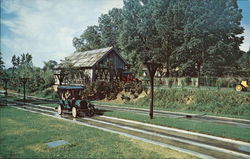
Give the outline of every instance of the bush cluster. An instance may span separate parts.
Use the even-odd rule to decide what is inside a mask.
[[[28,93],[39,92],[54,85],[55,80],[52,72],[47,70],[48,71],[45,71],[39,68],[35,67],[31,67],[21,68],[21,67],[14,70],[7,70],[6,72],[9,79],[8,86],[9,89],[15,90],[20,93],[21,92],[23,91],[23,84],[21,78],[26,77],[24,78],[28,78],[27,82],[26,83],[26,90]]]
[[[246,78],[226,77],[222,78],[214,77],[201,77],[200,80],[200,85],[203,86],[208,86],[222,88],[220,87],[225,87],[232,88],[236,86],[241,80],[248,79]],[[198,81],[198,78],[184,77],[180,78],[170,77],[171,78],[166,78],[162,80],[166,82],[163,83],[170,88],[173,86],[171,85],[177,85],[182,87],[189,86],[196,86]]]
[[[115,99],[116,99],[117,94],[123,90],[123,84],[115,81],[111,82],[105,81],[97,81],[95,82],[94,82],[89,85],[88,86],[84,92],[82,92],[82,96],[84,96],[89,99],[96,99],[98,100],[106,98],[110,100]]]

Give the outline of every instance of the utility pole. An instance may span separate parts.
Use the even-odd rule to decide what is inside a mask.
[[[27,83],[29,78],[23,77],[20,78],[20,79],[23,84],[23,99],[25,102],[26,98],[26,83]]]
[[[150,111],[149,113],[150,119],[153,119],[153,109],[154,93],[154,78],[156,71],[161,65],[162,64],[151,62],[144,62],[144,65],[146,65],[149,73],[150,81],[150,99],[151,97],[150,104]]]

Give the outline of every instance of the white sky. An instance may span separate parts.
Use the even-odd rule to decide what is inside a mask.
[[[122,0],[1,0],[1,13],[3,10],[5,14],[1,14],[1,50],[5,64],[7,68],[12,66],[10,62],[11,58],[14,54],[18,55],[29,52],[33,57],[33,62],[35,66],[43,67],[43,61],[54,60],[58,61],[71,53],[75,50],[72,44],[72,40],[75,36],[79,37],[84,30],[89,26],[98,24],[98,18],[101,14],[106,13],[113,8],[120,8],[124,5]]]

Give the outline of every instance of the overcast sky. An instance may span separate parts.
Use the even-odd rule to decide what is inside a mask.
[[[11,67],[11,58],[14,54],[19,55],[23,53],[31,53],[33,57],[33,62],[35,66],[43,67],[43,61],[54,60],[58,62],[66,56],[70,54],[75,50],[72,44],[73,37],[79,37],[82,32],[90,25],[97,25],[99,16],[106,13],[113,8],[121,8],[123,5],[123,0],[1,0],[1,50],[6,67]],[[250,0],[239,0],[239,5],[243,10],[243,19],[242,24],[246,30],[244,34],[245,38],[244,43],[241,47],[241,49],[246,51],[250,46]]]

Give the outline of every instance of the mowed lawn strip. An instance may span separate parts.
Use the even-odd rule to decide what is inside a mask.
[[[109,111],[104,113],[104,115],[114,117],[132,120],[153,124],[165,126],[182,129],[211,135],[240,140],[250,142],[250,128],[245,128],[237,126],[212,123],[200,120],[192,120],[184,118],[178,118],[160,117],[156,115],[155,115],[154,119],[149,119],[148,115],[145,115],[128,112],[123,112],[115,111],[113,112]]]
[[[250,116],[233,115],[227,114],[214,113],[208,112],[204,112],[188,110],[180,110],[176,109],[162,108],[156,106],[158,105],[154,105],[154,110],[157,111],[157,110],[162,111],[178,112],[183,113],[188,113],[202,115],[209,115],[221,117],[237,118],[240,119],[249,119],[250,121]],[[108,102],[96,101],[92,101],[93,104],[100,105],[105,105],[121,107],[125,107],[138,108],[149,109],[149,102],[148,105],[140,105],[124,104],[119,104]],[[51,106],[56,106],[56,104],[52,104]]]
[[[192,156],[165,148],[159,146],[128,138],[123,136],[84,126],[65,121],[34,113],[24,111],[9,107],[1,107],[0,110],[0,148],[0,158],[197,158]],[[57,140],[64,140],[70,143],[70,144],[49,149],[45,143],[55,141]]]
[[[35,104],[38,105],[42,105],[46,106],[55,107],[59,105],[57,102],[52,102],[39,99],[31,99],[29,98],[25,100],[25,103]],[[0,102],[4,103],[2,102],[6,103],[6,101],[9,101],[8,104],[11,104],[11,102],[24,102],[23,97],[19,96],[20,97],[14,96],[7,96],[9,97],[0,96]]]

